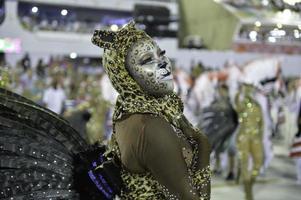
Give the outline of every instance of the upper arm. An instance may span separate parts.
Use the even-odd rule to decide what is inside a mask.
[[[152,118],[146,123],[144,131],[146,142],[146,146],[142,156],[142,159],[145,166],[153,175],[160,183],[168,189],[170,193],[178,196],[182,199],[197,199],[197,195],[193,195],[194,190],[191,185],[188,174],[188,170],[184,159],[182,153],[182,148],[179,142],[178,137],[168,122],[161,118]]]

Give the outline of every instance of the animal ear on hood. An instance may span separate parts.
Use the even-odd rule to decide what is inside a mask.
[[[95,30],[91,40],[93,44],[100,47],[100,48],[109,49],[111,50],[114,49],[114,41],[116,38],[116,33],[112,31],[108,30]]]

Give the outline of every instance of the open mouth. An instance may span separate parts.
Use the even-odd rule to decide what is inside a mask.
[[[172,74],[171,73],[170,71],[166,71],[168,72],[162,76],[165,77],[166,77]]]
[[[169,80],[173,79],[173,77],[171,73],[171,72],[168,71],[167,73],[162,76],[162,80]]]

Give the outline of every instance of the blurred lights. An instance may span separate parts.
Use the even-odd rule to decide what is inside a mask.
[[[285,30],[273,29],[275,30],[270,31],[271,36],[276,37],[281,37],[286,35],[286,34]]]
[[[274,43],[276,42],[276,38],[271,36],[268,38],[268,40],[269,42]]]
[[[255,42],[257,39],[257,32],[255,31],[251,31],[249,34],[249,36],[251,40],[251,41]]]
[[[279,29],[282,28],[282,24],[281,23],[277,23],[277,26]]]
[[[38,11],[38,7],[34,6],[33,8],[32,6],[31,12],[33,13],[37,13]]]
[[[147,15],[146,19],[148,19],[146,20],[150,22],[154,21],[154,16],[150,15]]]
[[[255,24],[256,27],[260,27],[261,26],[261,22],[260,21],[256,21]]]
[[[291,17],[292,13],[291,10],[287,9],[284,9],[283,13],[284,17],[288,18]]]
[[[68,12],[66,9],[62,9],[61,11],[61,15],[64,16],[65,16],[69,13]]]
[[[146,28],[147,27],[143,24],[138,24],[139,29],[145,30]]]
[[[262,0],[262,5],[266,6],[270,3],[269,2],[268,0]]]
[[[301,25],[298,25],[298,27],[301,31]]]
[[[70,58],[73,59],[77,58],[77,53],[73,52],[71,53],[70,54]]]
[[[112,24],[114,25],[111,25],[110,29],[115,32],[118,30],[118,26],[116,24]]]
[[[21,49],[21,40],[18,38],[0,38],[0,52],[11,53],[20,53]]]
[[[294,37],[296,38],[300,38],[300,35],[299,30],[295,29],[294,32]]]

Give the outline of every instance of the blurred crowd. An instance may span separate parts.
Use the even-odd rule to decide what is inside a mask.
[[[240,30],[239,33],[239,38],[245,40],[250,40],[253,42],[271,43],[280,42],[284,43],[295,42],[297,43],[300,42],[300,31],[296,25],[296,27],[292,26],[288,26],[284,27],[280,24],[277,25],[281,28],[279,28],[276,26],[265,26],[260,28],[255,26],[253,25],[255,24],[250,24],[246,25],[243,25]],[[261,22],[256,22],[259,23]]]
[[[242,83],[249,83],[255,86],[264,121],[264,129],[263,138],[265,159],[262,169],[263,174],[268,167],[273,157],[273,141],[282,141],[286,149],[290,151],[293,138],[298,131],[299,114],[301,98],[301,81],[298,77],[284,78],[281,73],[280,61],[271,58],[265,58],[239,65],[232,61],[225,63],[224,67],[219,70],[204,66],[201,62],[192,62],[190,70],[186,71],[179,67],[175,67],[174,74],[175,91],[181,96],[185,105],[184,113],[193,124],[198,126],[202,114],[202,110],[225,101],[235,109],[235,98]],[[99,141],[108,141],[112,132],[111,119],[117,94],[103,70],[99,61],[98,66],[93,66],[92,70],[85,70],[77,67],[72,60],[66,57],[51,58],[48,63],[40,59],[36,66],[32,66],[30,55],[26,54],[18,63],[17,66],[4,68],[2,66],[2,71],[8,71],[10,81],[7,88],[36,102],[65,117],[82,135],[90,144]],[[234,161],[236,156],[235,139],[235,132],[233,137],[220,151],[213,153],[214,172],[219,175],[225,175],[226,180],[234,180],[236,174]],[[264,71],[262,65],[266,66]],[[301,174],[299,181],[301,185]]]
[[[41,58],[38,62],[36,66],[32,66],[30,55],[26,54],[17,64],[17,66],[10,66],[2,67],[2,71],[8,71],[10,83],[5,87],[11,90],[30,99],[39,104],[45,106],[54,112],[62,115],[69,120],[76,129],[81,133],[83,137],[87,139],[89,143],[94,143],[98,140],[102,141],[108,139],[111,125],[109,119],[112,112],[111,109],[113,105],[116,94],[111,92],[113,91],[100,66],[101,62],[98,58],[98,67],[95,66],[95,61],[84,64],[81,62],[74,62],[74,60],[67,57],[53,57],[48,62],[44,62]]]
[[[108,29],[109,27],[101,23],[94,22],[90,21],[70,20],[62,19],[58,18],[50,19],[46,18],[42,19],[39,19],[34,16],[30,15],[25,15],[21,17],[21,23],[23,27],[32,31],[44,30],[45,31],[58,31],[67,32],[86,33],[90,33],[94,31],[96,29]]]
[[[103,10],[95,8],[83,7],[60,6],[56,6],[44,4],[34,4],[23,2],[19,4],[18,14],[21,24],[24,28],[33,31],[40,31],[38,30],[51,31],[73,32],[78,33],[92,33],[96,29],[108,29],[113,23],[116,26],[121,25],[127,22],[132,16],[131,12],[121,11],[113,11]]]
[[[263,162],[260,171],[261,176],[264,176],[272,161],[274,154],[274,144],[280,144],[288,157],[289,155],[296,160],[297,170],[297,183],[301,185],[301,172],[300,161],[301,157],[300,140],[300,125],[301,85],[301,81],[300,77],[283,77],[281,70],[281,62],[276,58],[262,58],[240,65],[232,61],[226,63],[222,69],[216,70],[205,69],[202,63],[198,63],[192,70],[190,74],[177,68],[175,76],[177,91],[180,94],[186,105],[184,112],[193,124],[207,133],[213,144],[212,162],[214,167],[214,172],[218,175],[224,175],[226,180],[234,180],[237,175],[238,158],[240,153],[237,148],[240,142],[237,138],[240,130],[241,116],[248,115],[237,111],[237,101],[244,94],[242,86],[250,84],[255,89],[252,93],[252,97],[256,103],[260,107],[261,113],[259,117],[263,122],[262,132],[260,136],[263,144]],[[212,115],[221,115],[225,117],[232,118],[227,114],[228,110],[222,106],[231,107],[237,112],[239,126],[231,133],[226,133],[227,124],[231,121],[224,122],[220,118],[218,122]],[[218,134],[227,134],[231,135],[220,147],[214,148],[219,145],[214,143],[214,139],[219,137]],[[212,126],[204,129],[204,120]],[[248,103],[246,107],[253,105]],[[209,136],[216,134],[217,136],[211,137]],[[257,127],[248,127],[251,129]]]

